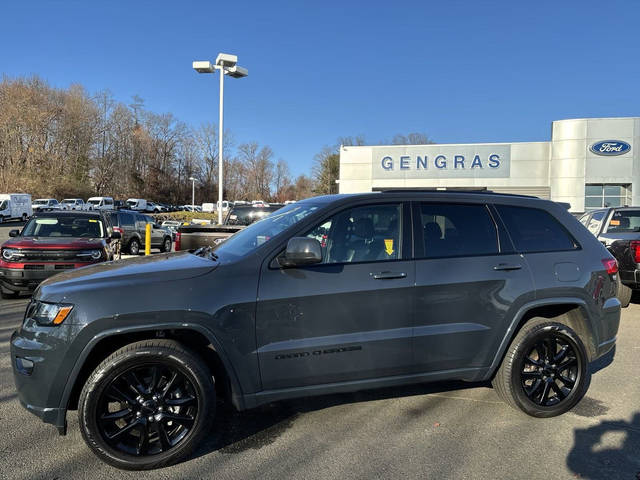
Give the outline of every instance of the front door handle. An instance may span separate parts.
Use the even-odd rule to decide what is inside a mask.
[[[394,272],[387,271],[383,272],[379,272],[375,273],[371,272],[370,275],[375,279],[397,279],[404,278],[408,275],[407,274],[403,272]]]
[[[513,264],[501,263],[495,266],[492,268],[496,271],[501,271],[518,270],[522,268],[523,267],[519,264]]]

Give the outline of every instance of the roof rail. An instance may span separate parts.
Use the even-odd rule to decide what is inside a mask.
[[[489,190],[443,190],[424,188],[410,189],[412,188],[398,188],[396,189],[390,188],[388,189],[378,190],[382,193],[427,193],[450,194],[485,194],[501,196],[513,197],[536,198],[540,198],[534,196],[521,194],[507,193],[500,193]]]

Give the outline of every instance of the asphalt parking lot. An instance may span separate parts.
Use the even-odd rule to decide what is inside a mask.
[[[575,409],[563,416],[551,419],[533,419],[502,404],[490,386],[451,382],[320,397],[271,404],[248,412],[238,413],[221,404],[209,438],[186,462],[155,472],[121,472],[100,462],[84,444],[78,429],[76,412],[70,412],[68,435],[60,438],[54,428],[43,424],[19,405],[13,383],[9,351],[11,332],[19,326],[28,298],[14,300],[0,300],[0,418],[4,434],[0,436],[0,479],[55,479],[90,478],[261,478],[436,478],[440,479],[487,478],[531,479],[536,478],[640,479],[640,382],[637,375],[640,333],[640,296],[623,314],[616,353],[593,364],[594,375],[587,395]],[[0,226],[0,243],[11,228],[18,228],[17,223]]]

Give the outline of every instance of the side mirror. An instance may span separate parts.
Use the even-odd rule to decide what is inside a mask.
[[[19,231],[18,229],[14,229],[9,232],[9,237],[15,237],[19,236]]]
[[[322,262],[322,250],[319,241],[313,238],[305,237],[294,237],[289,240],[284,254],[278,257],[278,263],[283,267],[292,267],[316,264]]]
[[[116,231],[117,232],[112,232],[110,239],[117,240],[122,238],[122,237],[121,233]]]

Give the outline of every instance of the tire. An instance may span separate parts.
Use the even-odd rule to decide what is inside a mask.
[[[0,297],[3,299],[15,299],[19,297],[19,292],[7,291],[3,289],[0,289]]]
[[[161,246],[160,251],[163,253],[171,252],[171,238],[169,237],[165,237]]]
[[[100,459],[115,467],[128,470],[145,470],[164,467],[175,463],[187,457],[209,432],[214,417],[216,400],[213,377],[201,358],[177,342],[170,340],[147,340],[130,344],[113,353],[96,368],[82,389],[78,406],[79,424],[84,441]],[[104,420],[105,415],[112,417]]]
[[[140,243],[138,239],[137,238],[133,238],[129,243],[128,249],[130,254],[133,255],[139,255],[140,253]]]
[[[622,308],[628,307],[631,301],[633,290],[629,287],[625,285],[620,282],[618,286],[618,294],[617,296],[621,304]]]
[[[4,221],[4,218],[1,214],[0,216],[0,223],[1,225]]]
[[[533,417],[547,418],[563,414],[575,406],[585,394],[589,384],[588,358],[584,344],[576,333],[566,325],[543,318],[534,318],[527,322],[512,341],[492,382],[494,388],[498,394],[507,404]],[[550,350],[555,351],[555,361],[551,359]],[[558,356],[566,348],[564,356]],[[538,353],[538,347],[542,353]]]

